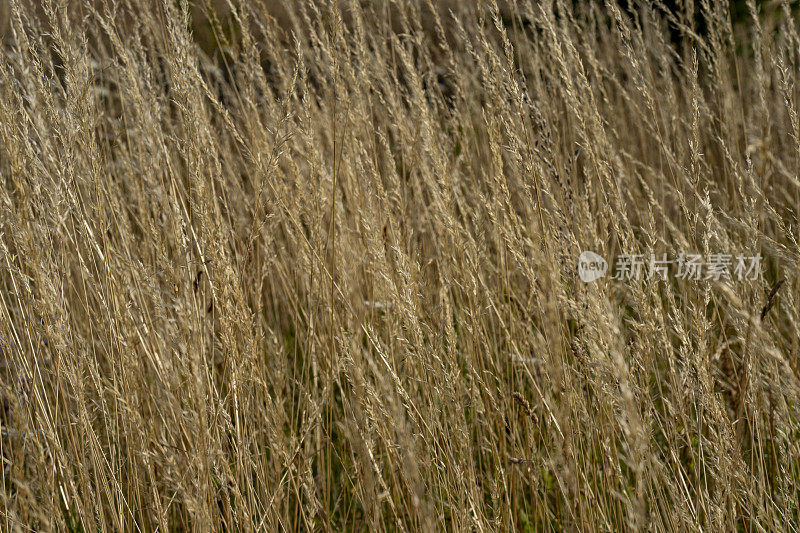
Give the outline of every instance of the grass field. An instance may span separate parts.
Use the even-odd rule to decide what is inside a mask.
[[[796,2],[729,2],[585,1],[438,2],[434,0],[205,1],[190,6],[183,0],[12,1],[0,6],[5,35],[0,58],[0,531],[796,531],[800,526],[800,39]],[[646,272],[650,258],[672,258],[662,276]],[[619,267],[630,256],[644,258],[644,275]],[[703,270],[687,276],[687,257],[700,257]],[[738,258],[760,261],[743,276]],[[586,283],[586,268],[603,275]]]

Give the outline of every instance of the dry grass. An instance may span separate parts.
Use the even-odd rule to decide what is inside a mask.
[[[101,2],[44,2],[44,17],[15,2],[0,65],[0,309],[2,413],[0,516],[3,530],[140,531],[164,530],[379,531],[639,530],[795,531],[800,523],[800,179],[800,37],[790,4],[750,5],[750,19],[734,25],[723,0],[698,1],[704,23],[644,1],[631,11],[615,3],[545,1],[434,12],[427,1],[288,2],[280,23],[268,16],[270,3],[236,1],[208,21],[180,1],[122,0],[113,12]],[[762,253],[764,272],[759,281],[604,280],[584,285],[575,264],[582,249],[608,257],[621,253]]]

